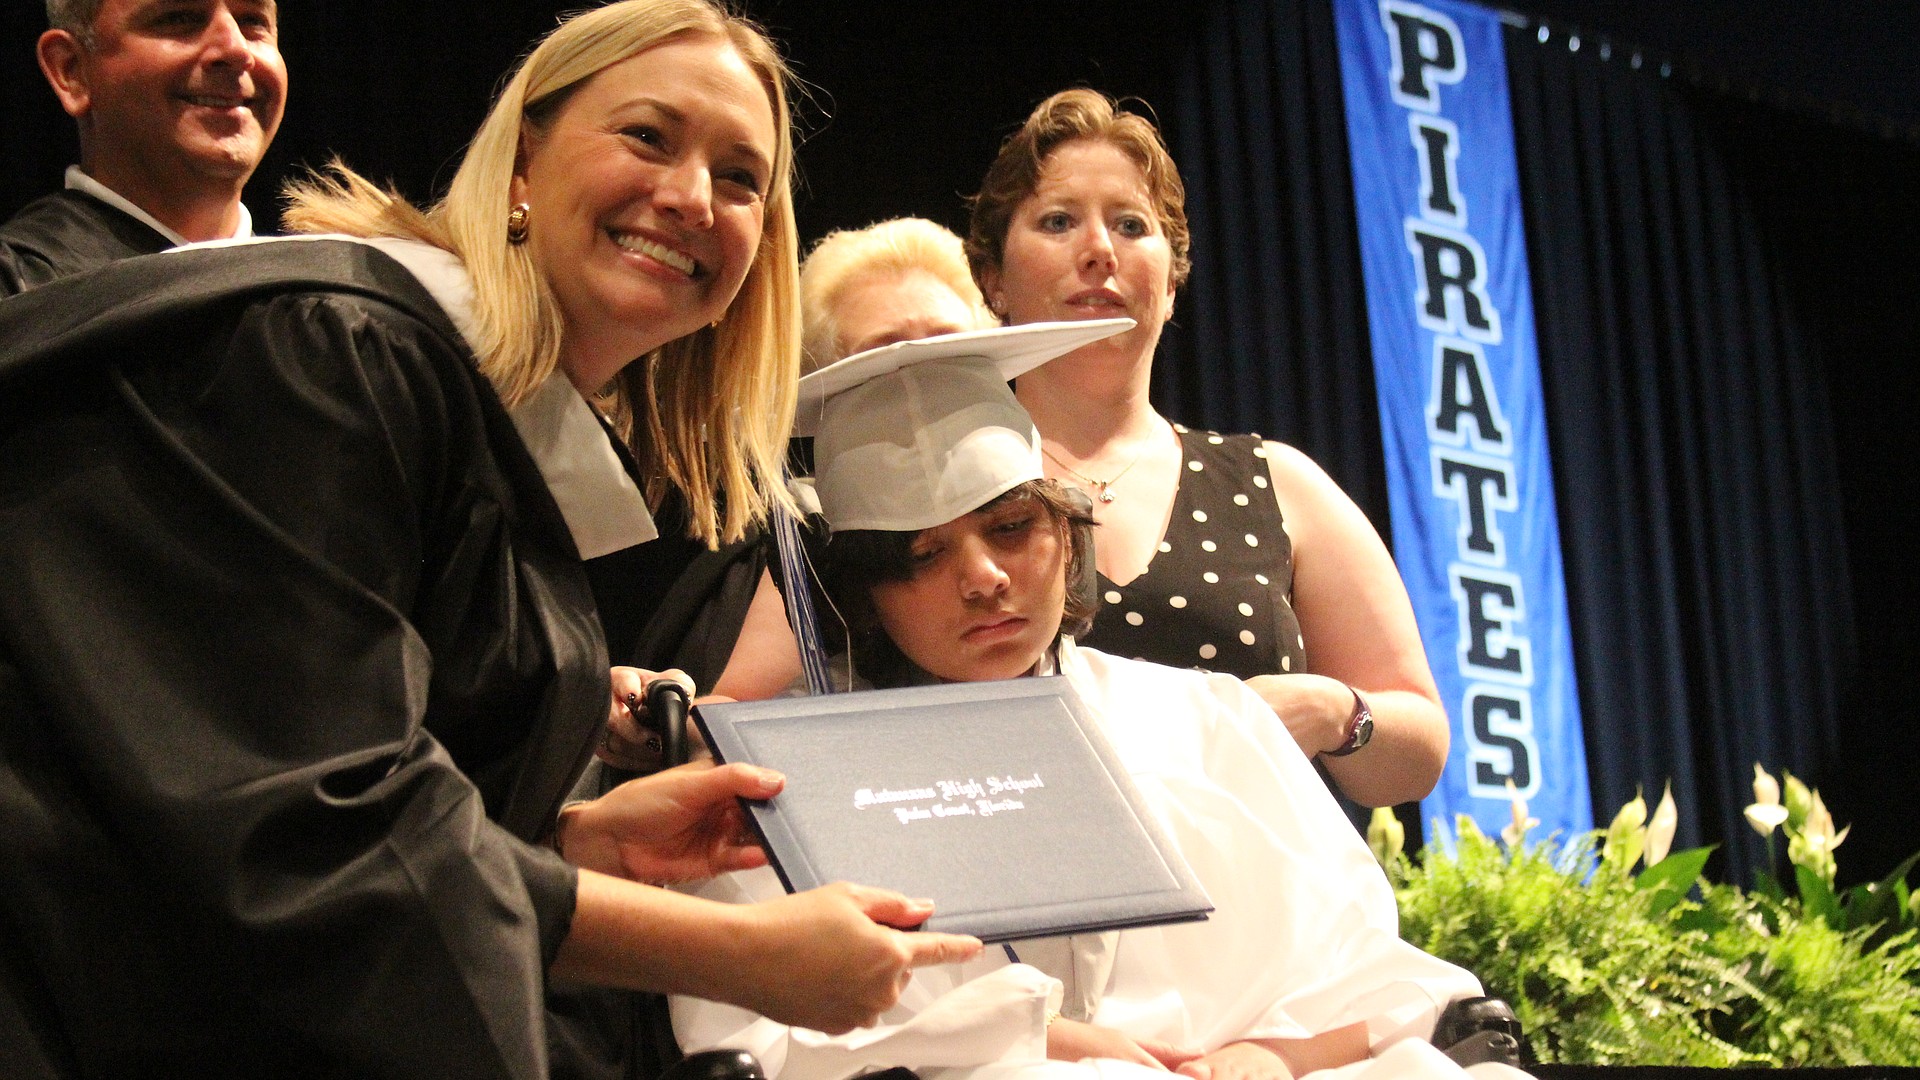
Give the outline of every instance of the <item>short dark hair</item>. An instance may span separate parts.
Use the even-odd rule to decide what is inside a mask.
[[[46,0],[45,7],[49,28],[64,30],[77,36],[84,42],[90,41],[92,27],[105,0]]]
[[[1049,156],[1064,143],[1080,140],[1109,144],[1119,149],[1140,168],[1161,230],[1166,236],[1171,253],[1170,280],[1176,290],[1184,285],[1191,271],[1190,232],[1185,212],[1183,182],[1157,127],[1148,117],[1127,110],[1108,96],[1085,87],[1055,93],[1037,106],[1019,130],[1005,140],[972,199],[966,250],[976,282],[983,282],[983,270],[1001,270],[1006,240],[1016,207],[1038,189]]]
[[[918,531],[848,530],[830,536],[817,554],[818,583],[831,607],[822,606],[822,614],[836,609],[847,636],[844,642],[829,642],[829,647],[846,649],[855,671],[876,687],[904,685],[914,667],[884,631],[872,599],[872,590],[881,584],[908,580],[913,573],[912,545]],[[1067,545],[1065,574],[1068,584],[1060,632],[1071,635],[1083,634],[1090,627],[1099,601],[1095,591],[1072,587],[1091,573],[1093,516],[1089,502],[1054,479],[1024,481],[975,511],[1010,500],[1031,499],[1039,503]]]

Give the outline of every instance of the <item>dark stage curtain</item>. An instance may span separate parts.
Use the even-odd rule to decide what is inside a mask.
[[[1167,126],[1185,184],[1195,266],[1156,360],[1154,394],[1161,411],[1177,420],[1228,431],[1253,431],[1289,442],[1314,457],[1387,535],[1387,497],[1377,402],[1372,371],[1331,9],[1324,1],[1263,0],[1218,4],[1197,31],[1191,58],[1176,75],[1176,98]]]
[[[1546,398],[1596,815],[1603,822],[1640,787],[1652,804],[1669,778],[1682,815],[1679,843],[1727,842],[1725,875],[1743,883],[1763,847],[1742,820],[1755,760],[1820,781],[1834,751],[1839,694],[1850,665],[1852,619],[1826,388],[1741,181],[1659,65],[1526,29],[1509,32],[1508,51]],[[1191,423],[1261,432],[1296,444],[1323,464],[1380,526],[1387,525],[1383,465],[1361,287],[1334,32],[1327,0],[1258,0],[1220,5],[1207,21],[1179,85],[1173,148],[1187,180],[1196,267],[1154,387],[1165,411]]]
[[[1780,258],[1712,123],[1650,65],[1570,36],[1530,30],[1510,32],[1508,52],[1558,493],[1569,528],[1566,555],[1597,803],[1610,807],[1671,775],[1684,821],[1697,822],[1708,838],[1740,839],[1726,851],[1734,881],[1762,851],[1742,817],[1756,760],[1819,781],[1832,765],[1841,690],[1851,671],[1853,622],[1826,384]]]
[[[1844,881],[1877,880],[1920,846],[1920,802],[1912,794],[1911,764],[1920,760],[1920,702],[1910,688],[1915,655],[1920,653],[1920,568],[1912,541],[1920,528],[1920,431],[1912,416],[1920,391],[1920,324],[1912,316],[1920,275],[1920,143],[1713,96],[1698,102],[1735,168],[1748,179],[1765,235],[1781,249],[1804,328],[1826,374],[1846,531],[1846,569],[1828,587],[1851,585],[1857,671],[1842,693],[1839,758],[1821,779],[1828,804],[1852,832],[1838,855]]]

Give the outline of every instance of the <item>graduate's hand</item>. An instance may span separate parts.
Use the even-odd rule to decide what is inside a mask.
[[[1071,1062],[1091,1058],[1103,1058],[1130,1062],[1163,1071],[1176,1068],[1201,1056],[1199,1051],[1182,1049],[1157,1040],[1135,1039],[1115,1029],[1062,1018],[1052,1021],[1047,1032],[1049,1058]]]
[[[630,880],[657,883],[693,880],[766,864],[766,854],[755,842],[738,799],[767,799],[780,792],[785,780],[777,772],[743,764],[717,766],[701,761],[628,781],[598,799],[565,808],[556,827],[555,846],[574,865]]]
[[[1228,1044],[1176,1067],[1177,1073],[1195,1080],[1291,1080],[1295,1075],[1277,1052],[1256,1042],[1243,1041]]]
[[[658,673],[631,667],[618,666],[611,669],[612,695],[607,722],[596,750],[596,756],[613,767],[638,772],[649,772],[660,768],[663,763],[662,738],[643,724],[648,686],[660,679],[669,679],[680,684],[692,698],[696,688],[690,676],[677,668]],[[700,741],[690,733],[688,745],[696,745]]]
[[[980,952],[982,943],[973,937],[929,932],[906,933],[892,927],[916,927],[933,913],[932,901],[909,899],[895,892],[844,883],[838,883],[747,907],[750,930],[741,943],[740,993],[728,999],[776,1020],[837,1035],[872,1024],[897,1001],[916,967],[969,960]]]

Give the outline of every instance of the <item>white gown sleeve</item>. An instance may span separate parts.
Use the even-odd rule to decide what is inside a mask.
[[[999,949],[990,948],[974,961],[919,969],[895,1006],[874,1026],[839,1036],[785,1025],[734,1006],[683,996],[672,997],[670,1004],[674,1033],[684,1052],[725,1047],[753,1052],[771,1080],[839,1080],[875,1070],[904,1065],[917,1071],[976,1068],[1001,1063],[1028,1062],[1046,1058],[1046,1015],[1059,1003],[1060,983],[1028,965],[1010,963]],[[783,891],[773,871],[764,868],[720,877],[693,890],[704,897],[728,902],[750,902],[778,897]]]
[[[1061,665],[1102,721],[1130,771],[1217,908],[1207,922],[1126,931],[1095,1022],[1142,1036],[1210,1049],[1245,1038],[1303,1038],[1363,1021],[1376,1051],[1398,1039],[1427,1036],[1439,1011],[1451,998],[1481,993],[1473,976],[1400,940],[1392,891],[1376,862],[1299,748],[1262,700],[1237,679],[1178,671],[1076,648]]]
[[[1472,975],[1399,940],[1393,895],[1383,873],[1297,745],[1260,698],[1237,680],[1137,663],[1068,647],[1060,668],[1101,721],[1145,798],[1217,907],[1207,922],[1123,931],[1092,1021],[1132,1035],[1208,1050],[1248,1038],[1304,1038],[1357,1023],[1367,1025],[1371,1058],[1313,1076],[1327,1080],[1462,1079],[1463,1071],[1425,1042],[1440,1009],[1451,999],[1481,993]],[[925,1080],[1152,1080],[1144,1067],[1117,1061],[1058,1062],[1046,1060],[1046,1014],[1060,1002],[1060,982],[991,948],[973,962],[918,970],[898,1003],[877,1026],[837,1037],[781,1025],[738,1008],[684,997],[672,999],[673,1026],[684,1050],[733,1047],[754,1052],[773,1080],[838,1080],[893,1066],[911,1067]],[[782,891],[772,870],[761,869],[705,882],[699,894],[731,903],[770,899]],[[1487,1065],[1471,1071],[1480,1080],[1517,1080],[1526,1074]]]

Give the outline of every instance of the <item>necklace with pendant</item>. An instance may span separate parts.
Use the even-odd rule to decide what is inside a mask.
[[[1100,480],[1087,476],[1072,467],[1046,447],[1043,442],[1041,448],[1043,453],[1077,481],[1090,488],[1097,488],[1097,498],[1104,504],[1111,504],[1117,500],[1111,492],[1111,487],[1127,474],[1144,455],[1147,449],[1144,445],[1131,461],[1110,479]]]

